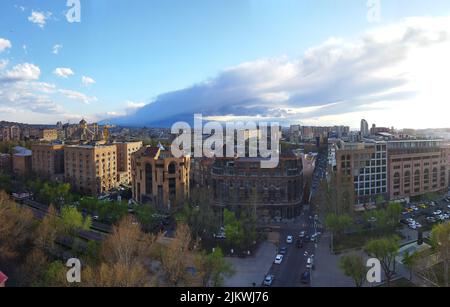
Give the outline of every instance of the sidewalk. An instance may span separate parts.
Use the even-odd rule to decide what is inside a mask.
[[[339,262],[341,255],[334,255],[330,253],[331,234],[327,231],[321,238],[317,246],[315,254],[316,268],[312,274],[312,278],[311,287],[354,287],[355,285],[352,279],[344,275],[342,271],[339,267]]]
[[[273,263],[277,249],[275,245],[269,242],[263,242],[259,247],[255,255],[256,256],[246,258],[228,257],[225,258],[228,262],[232,264],[235,274],[224,281],[224,287],[252,287],[255,282],[256,286],[260,286],[266,275],[269,271]]]

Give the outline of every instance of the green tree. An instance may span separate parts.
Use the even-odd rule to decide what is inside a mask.
[[[139,205],[135,207],[135,215],[137,219],[144,229],[148,231],[152,230],[155,226],[158,221],[159,220],[155,217],[156,211],[153,206],[149,205]]]
[[[439,258],[442,263],[444,280],[443,278],[445,288],[446,287],[449,287],[449,277],[450,255],[450,222],[445,222],[447,223],[440,224],[433,227],[431,234],[431,239],[433,250],[438,254]]]
[[[417,252],[411,253],[410,254],[408,250],[403,256],[402,264],[409,270],[410,274],[410,275],[409,279],[412,280],[412,278],[413,272],[417,264],[419,255]]]
[[[242,225],[236,217],[235,213],[225,208],[223,215],[224,215],[224,224],[226,239],[226,243],[234,249],[238,248],[239,249],[244,246],[245,237],[244,230]]]
[[[372,240],[366,243],[364,249],[369,256],[376,258],[380,261],[382,267],[386,278],[387,283],[388,287],[395,272],[394,271],[393,266],[395,266],[395,258],[398,253],[399,247],[399,237],[395,236]]]
[[[340,259],[339,266],[346,276],[351,277],[355,283],[356,287],[362,287],[366,278],[367,272],[368,270],[361,255],[355,253],[353,254],[345,255]]]
[[[75,235],[77,230],[89,230],[92,224],[91,217],[83,218],[82,214],[74,207],[70,206],[65,206],[61,208],[61,213],[62,229],[65,234],[71,235]]]
[[[213,252],[209,254],[203,251],[200,255],[200,269],[202,277],[202,283],[204,287],[211,285],[215,287],[221,287],[223,284],[224,277],[229,277],[233,275],[234,271],[230,263],[227,262],[224,258],[223,251],[219,248],[215,248]]]

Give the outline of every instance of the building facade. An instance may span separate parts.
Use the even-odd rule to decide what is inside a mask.
[[[216,158],[211,170],[211,177],[214,202],[217,208],[222,210],[226,208],[237,211],[247,208],[255,208],[258,219],[261,221],[267,222],[271,220],[292,219],[300,214],[303,195],[303,167],[301,157],[293,154],[287,154],[280,157],[280,161],[277,167],[272,169],[264,169],[260,167],[261,158]]]
[[[390,174],[389,179],[389,185],[390,197],[392,200],[412,197],[423,195],[427,193],[440,192],[446,190],[448,186],[448,177],[447,153],[446,148],[442,146],[441,141],[433,140],[402,140],[400,141],[392,141],[388,142],[389,169]]]
[[[38,175],[52,180],[56,180],[63,179],[64,175],[64,145],[54,144],[33,144],[32,147],[32,170]]]
[[[10,154],[6,154],[0,153],[0,172],[6,173],[10,173],[12,170],[12,157]]]
[[[79,145],[77,146],[65,146],[64,150],[65,176],[65,180],[72,185],[73,188],[83,194],[97,196],[109,191],[117,187],[117,150],[115,145]]]
[[[131,158],[132,154],[142,148],[143,144],[142,142],[122,142],[118,143],[113,144],[117,147],[117,159],[118,179],[118,183],[125,185],[130,185],[132,179],[131,162]]]
[[[378,197],[382,197],[387,200],[388,192],[388,173],[387,150],[386,142],[371,141],[373,142],[348,143],[344,142],[339,142],[336,151],[336,170],[338,178],[338,182],[342,182],[346,179],[352,180],[354,185],[355,201],[355,206],[373,205]]]
[[[132,189],[133,199],[140,203],[148,203],[163,211],[170,212],[182,207],[189,196],[189,188],[190,164],[191,166],[190,156],[185,156],[178,158],[172,156],[170,150],[166,150],[162,147],[143,147],[132,155]]]
[[[57,129],[43,129],[39,130],[39,140],[41,141],[45,141],[49,142],[54,141],[58,139],[58,133]]]

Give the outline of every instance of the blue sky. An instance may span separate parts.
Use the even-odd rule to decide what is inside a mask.
[[[393,1],[381,0],[381,23],[369,23],[366,16],[368,9],[365,0],[332,1],[268,0],[103,0],[81,0],[81,23],[68,23],[65,17],[66,0],[1,0],[0,5],[0,39],[9,41],[11,46],[0,52],[0,60],[3,60],[3,92],[10,94],[0,102],[1,119],[9,119],[25,122],[52,123],[58,120],[77,120],[81,117],[96,120],[137,112],[136,107],[157,100],[162,96],[200,84],[208,80],[220,80],[224,70],[263,59],[282,59],[295,61],[311,48],[322,44],[332,37],[353,41],[368,30],[401,22],[405,17],[424,16],[431,18],[450,16],[450,3],[446,0],[435,0],[432,6],[424,1]],[[26,79],[34,84],[14,84],[5,77],[12,70],[30,72],[30,67],[18,66],[27,63],[39,68],[39,75]],[[210,117],[242,115],[225,108],[210,110],[201,107]],[[292,107],[312,107],[336,102],[323,100],[315,103],[292,103]],[[267,108],[258,108],[243,115],[267,116]],[[327,124],[319,115],[313,118],[299,117],[300,121]],[[179,101],[166,100],[165,111],[180,105]],[[71,69],[65,78],[54,73],[57,68]],[[90,78],[96,82],[85,86],[81,80],[82,76]],[[21,101],[12,99],[15,90],[23,96]],[[142,124],[151,115],[146,113],[138,119]],[[341,121],[354,126],[355,119]],[[46,19],[33,18],[33,11]],[[53,47],[60,45],[58,54],[53,53]],[[149,112],[160,113],[162,106]],[[49,86],[53,89],[44,91],[40,87]],[[182,104],[196,104],[186,99]]]

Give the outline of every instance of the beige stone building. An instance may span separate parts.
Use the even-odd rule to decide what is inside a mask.
[[[58,131],[55,129],[41,129],[39,132],[39,140],[43,141],[47,141],[49,142],[54,141],[58,139]]]
[[[446,150],[442,145],[441,141],[435,140],[403,140],[401,141],[394,141],[388,142],[389,162],[389,187],[391,199],[398,199],[419,196],[428,193],[445,191],[448,186],[448,178]]]
[[[64,152],[65,170],[65,180],[72,185],[73,188],[83,194],[97,196],[117,187],[117,150],[115,145],[81,145],[77,146],[65,146]]]
[[[189,196],[190,156],[185,156],[180,158],[176,158],[171,155],[170,151],[160,147],[143,147],[132,155],[132,187],[133,199],[140,203],[148,203],[152,204],[158,209],[167,211],[171,211],[181,207]]]
[[[122,142],[120,143],[115,143],[117,150],[117,159],[118,179],[118,183],[125,185],[130,185],[132,180],[131,171],[131,155],[135,152],[142,148],[143,144],[142,142]]]
[[[64,175],[64,145],[56,144],[33,144],[32,147],[32,170],[37,174],[42,177],[50,179],[55,180],[63,179]]]
[[[32,170],[32,151],[21,147],[14,147],[14,152],[12,156],[12,169],[14,174],[20,176],[26,176],[30,174]]]

